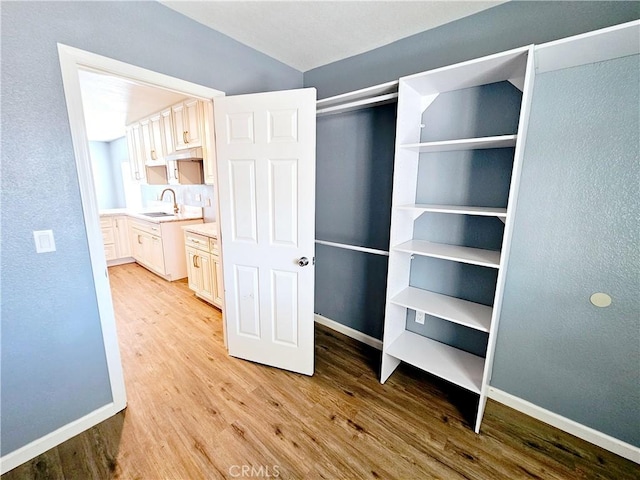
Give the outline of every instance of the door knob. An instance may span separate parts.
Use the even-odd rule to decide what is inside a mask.
[[[307,257],[303,257],[299,259],[298,262],[297,262],[300,267],[303,267],[309,264],[309,261]]]

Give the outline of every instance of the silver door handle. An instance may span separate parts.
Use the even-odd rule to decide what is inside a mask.
[[[309,263],[309,261],[307,257],[301,257],[297,262],[300,267],[303,267],[308,265]]]

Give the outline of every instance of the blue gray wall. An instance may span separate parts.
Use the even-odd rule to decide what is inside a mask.
[[[122,176],[121,162],[113,161],[111,154],[111,142],[90,141],[89,146],[93,176],[98,205],[99,209],[123,208],[126,206]]]
[[[231,93],[244,93],[301,87],[301,73],[178,14],[156,2],[3,2],[1,10],[2,45],[1,100],[2,154],[0,195],[2,219],[0,266],[2,274],[1,325],[1,455],[6,454],[110,402],[111,396],[78,185],[75,163],[59,65],[56,41]],[[36,255],[32,230],[54,229],[57,252]]]
[[[305,72],[304,77],[305,86],[316,86],[319,99],[398,79],[399,77],[535,43],[538,44],[637,19],[640,15],[640,3],[628,1],[522,1],[516,0],[497,6],[476,14],[406,38],[379,48]]]
[[[396,104],[391,104],[370,109],[317,118],[317,141],[316,239],[383,250],[388,250],[393,165],[388,158],[393,158]],[[316,251],[315,312],[377,338],[382,338],[388,257],[318,245]]]
[[[617,261],[628,265],[621,270],[575,259],[581,248],[540,249],[544,242],[522,241],[529,233],[536,232],[536,238],[559,238],[570,233],[552,216],[559,201],[567,211],[590,204],[587,196],[594,188],[603,196],[609,187],[589,177],[588,173],[602,170],[593,164],[578,168],[576,152],[566,178],[543,171],[552,162],[548,159],[539,167],[530,152],[531,139],[527,142],[526,173],[523,177],[518,212],[505,303],[492,385],[625,441],[638,445],[638,422],[624,413],[639,411],[638,347],[639,343],[638,306],[630,297],[633,287],[638,295],[637,254],[627,250],[637,240],[637,227],[628,222],[635,216],[627,213],[614,230],[625,234],[616,240],[601,230],[612,224],[608,214],[592,234],[577,236],[588,243],[590,252],[611,257],[611,245],[622,247]],[[533,43],[542,43],[640,18],[640,4],[634,2],[511,2],[357,56],[304,72],[305,86],[315,86],[322,98],[396,79],[410,74]],[[371,304],[365,314],[345,301],[352,295],[358,299],[385,295],[378,281],[363,276],[364,267],[342,270],[338,276],[318,263],[316,273],[316,312],[333,312],[335,320],[378,338],[383,326],[375,322],[384,314]],[[343,154],[346,138],[358,143],[361,151],[371,147],[374,141],[356,130],[335,134],[347,113],[318,120],[317,191],[331,199],[334,195],[349,204],[351,192],[363,191],[367,173],[335,181],[336,174],[326,173],[323,163]],[[573,279],[600,274],[602,269],[611,271],[607,278],[623,278],[636,272],[624,290],[618,282],[609,289],[608,281],[599,282],[594,291],[611,289],[615,298],[626,297],[617,307],[595,313],[583,294],[570,300],[576,289]],[[543,128],[552,119],[542,111],[558,97],[571,94],[571,87],[550,88],[547,99],[542,93],[538,87],[532,100],[540,131],[531,133],[534,139],[566,132],[566,127]],[[618,184],[610,185],[626,200],[624,192],[634,188],[635,198],[627,199],[637,205],[637,160],[634,174],[621,175],[623,167],[614,167]],[[318,259],[339,266],[354,256],[353,265],[364,265],[367,261],[354,258],[362,253],[339,252],[318,249]],[[594,143],[602,134],[602,128],[593,129],[588,120],[567,132],[575,135],[578,143],[585,128]],[[537,198],[545,198],[546,208],[536,210],[537,218],[545,216],[548,233],[527,217]],[[582,102],[586,111],[597,110],[613,96],[610,90]],[[614,139],[635,129],[635,138],[626,149],[637,153],[637,123],[632,120],[621,135],[616,128],[604,127]],[[545,276],[535,273],[552,260],[558,287],[550,290]],[[330,228],[347,239],[353,226],[339,215]],[[393,152],[368,165],[371,170],[392,171]],[[469,225],[444,225],[441,216],[429,215],[419,221],[442,226],[455,232]],[[463,347],[475,352],[484,339],[471,336],[460,339]],[[378,222],[377,214],[366,207],[352,215]],[[329,205],[318,201],[316,218],[327,218]],[[637,111],[638,99],[627,98],[626,115]],[[443,338],[455,335],[439,324],[434,327]],[[363,110],[360,124],[366,124],[366,115],[377,116],[376,109]],[[473,280],[474,272],[444,272]],[[377,212],[385,213],[389,207],[382,195]],[[393,139],[394,131],[376,130],[376,135]],[[373,244],[388,242],[388,236],[367,239]],[[332,295],[334,279],[340,286],[340,296]],[[632,96],[638,85],[637,78],[625,94]],[[563,194],[567,182],[575,182],[569,195]],[[495,239],[488,236],[479,240],[491,246]],[[601,158],[610,158],[612,154],[596,149]],[[531,305],[523,303],[525,296],[532,294]],[[479,301],[483,301],[483,292],[475,288]],[[353,204],[359,205],[359,197],[354,194]],[[620,206],[625,200],[618,199],[613,204]],[[524,278],[518,282],[517,269]],[[593,348],[594,358],[587,358]],[[442,261],[425,259],[435,264]],[[378,144],[386,141],[376,137]]]
[[[640,128],[640,58],[634,56],[538,75],[536,79],[509,265],[495,360],[492,384],[519,397],[634,445],[640,446],[640,253],[639,205],[640,165],[638,144]],[[606,292],[614,300],[609,308],[597,308],[588,299],[594,292]]]
[[[122,137],[108,143],[109,147],[109,153],[112,169],[112,174],[114,179],[113,186],[114,187],[113,194],[118,204],[122,206],[126,206],[126,198],[124,182],[125,177],[123,173],[123,163],[130,161],[126,137]],[[126,171],[128,175],[130,171],[128,167]]]

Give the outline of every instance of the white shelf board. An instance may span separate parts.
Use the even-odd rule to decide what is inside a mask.
[[[394,247],[393,250],[419,255],[471,264],[493,268],[499,268],[500,260],[500,252],[475,248],[437,243],[421,240],[410,240]]]
[[[482,149],[505,148],[516,146],[517,134],[511,135],[505,135],[485,137],[432,142],[409,144],[401,144],[400,148],[423,153]]]
[[[433,374],[459,386],[479,394],[481,390],[484,362],[483,358],[406,330],[392,343],[384,349],[384,353]]]
[[[630,22],[550,42],[535,46],[536,68],[536,73],[541,73],[628,56],[640,53],[640,19]]]
[[[452,91],[522,77],[526,70],[528,47],[522,47],[517,49],[435,69],[425,72],[400,78],[401,85],[405,84],[422,96]]]
[[[411,210],[421,212],[429,212],[440,213],[457,214],[483,216],[493,216],[501,218],[506,218],[507,212],[506,208],[481,207],[448,205],[430,204],[411,204],[407,205],[400,205],[395,208],[406,210]]]
[[[392,303],[434,316],[481,331],[489,332],[491,323],[492,312],[492,308],[488,306],[414,287],[407,287],[391,299]]]
[[[318,110],[363,100],[390,94],[398,93],[398,80],[389,82],[385,83],[346,93],[322,99],[316,102],[316,106]]]

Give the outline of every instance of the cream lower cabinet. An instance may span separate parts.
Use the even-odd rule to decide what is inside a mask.
[[[218,307],[222,308],[222,272],[217,243],[217,239],[187,231],[185,233],[185,247],[189,288],[193,290],[197,296]]]
[[[202,223],[202,220],[191,220],[157,223],[134,218],[129,218],[132,255],[136,262],[170,282],[187,277],[187,266],[184,254],[184,239],[181,227],[188,225]]]

